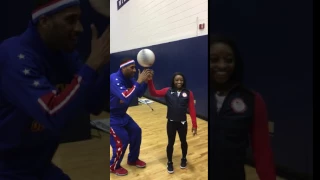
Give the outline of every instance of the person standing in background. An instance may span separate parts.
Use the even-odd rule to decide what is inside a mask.
[[[246,156],[246,151],[250,141],[253,151],[256,170],[261,180],[276,180],[276,176],[269,136],[267,110],[263,99],[260,94],[244,87],[242,83],[243,69],[243,63],[234,42],[223,36],[214,36],[210,41],[210,91],[210,108],[211,106],[210,114],[209,139],[210,151],[209,168],[210,178],[222,180],[246,180],[244,167]]]

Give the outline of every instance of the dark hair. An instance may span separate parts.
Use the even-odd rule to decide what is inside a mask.
[[[178,75],[182,76],[183,80],[183,83],[182,88],[184,88],[185,90],[186,86],[186,79],[184,75],[180,72],[175,72],[172,77],[171,87],[172,89],[176,89],[175,85],[174,84],[174,78]]]
[[[232,75],[229,80],[229,81],[236,82],[234,83],[242,82],[244,69],[243,64],[243,62],[239,51],[237,47],[235,42],[229,38],[225,36],[221,35],[214,35],[210,37],[210,46],[211,46],[217,43],[222,43],[228,45],[232,50],[234,54],[235,58],[235,69]]]
[[[51,1],[53,0],[33,0],[33,8],[32,6],[33,10],[32,8],[33,11],[47,4]]]
[[[132,58],[125,58],[121,60],[120,64],[122,64],[128,61],[133,60]]]

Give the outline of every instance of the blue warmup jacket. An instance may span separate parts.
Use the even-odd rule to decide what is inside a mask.
[[[71,120],[81,111],[86,111],[89,113],[97,114],[101,112],[108,101],[109,89],[109,63],[99,73],[82,63],[77,53],[53,53],[45,47],[34,25],[30,23],[29,27],[24,33],[19,36],[13,37],[2,42],[0,46],[0,177],[6,174],[13,174],[18,177],[23,177],[27,174],[37,174],[50,165],[53,156],[58,146],[61,133],[67,121]],[[64,90],[58,90],[55,86],[59,84],[68,84]]]
[[[121,69],[119,69],[116,73],[112,73],[110,76],[110,124],[111,126],[116,125],[126,125],[127,123],[127,118],[123,118],[126,114],[126,112],[130,104],[134,97],[142,97],[145,92],[147,88],[147,84],[145,83],[140,84],[135,81],[134,78],[126,78],[121,71]]]

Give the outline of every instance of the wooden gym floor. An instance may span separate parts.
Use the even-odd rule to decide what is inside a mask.
[[[54,158],[53,162],[58,166],[74,180],[117,180],[119,179],[124,180],[128,179],[137,180],[145,180],[149,179],[156,180],[187,180],[191,179],[198,180],[208,180],[208,122],[197,118],[198,128],[198,135],[193,137],[191,133],[191,122],[188,114],[188,130],[187,140],[189,145],[187,159],[188,157],[188,164],[187,168],[183,170],[179,168],[181,156],[181,152],[179,136],[177,134],[174,149],[173,159],[175,171],[173,174],[168,174],[166,170],[166,162],[167,164],[166,151],[167,140],[166,131],[166,107],[159,103],[155,102],[151,104],[153,111],[146,105],[141,105],[129,108],[128,112],[139,125],[142,129],[142,143],[141,147],[140,158],[147,163],[147,167],[142,169],[126,165],[128,149],[121,164],[130,173],[126,176],[117,176],[109,173],[109,159],[112,154],[111,148],[109,144],[109,134],[101,132],[102,139],[95,138],[85,141],[61,144]],[[246,166],[247,180],[259,180],[254,168]],[[93,120],[98,118],[110,116],[106,113],[102,113],[99,117],[92,116]],[[91,134],[98,135],[97,131],[93,130]],[[285,180],[280,178],[277,180]]]
[[[72,180],[105,180],[109,179],[110,174],[109,167],[109,153],[110,139],[109,134],[101,132],[101,139],[93,137],[93,138],[89,140],[62,144],[59,146],[58,150],[53,159],[53,162],[59,167],[67,174],[69,175]],[[91,120],[109,117],[109,113],[103,113],[98,116],[92,116]],[[92,135],[96,136],[98,134],[97,130],[92,130]]]
[[[113,174],[110,175],[110,180],[122,179],[123,180],[129,179],[136,180],[177,180],[185,180],[189,179],[200,180],[204,180],[208,179],[208,140],[207,121],[197,119],[198,127],[198,135],[193,137],[191,133],[191,121],[188,115],[188,133],[187,137],[188,145],[188,156],[187,154],[188,164],[187,168],[183,170],[179,168],[181,157],[181,150],[179,137],[177,133],[173,156],[174,170],[174,174],[168,174],[166,168],[167,159],[166,154],[167,137],[166,132],[166,106],[156,102],[149,105],[155,110],[153,112],[146,104],[128,108],[128,113],[139,125],[142,129],[142,141],[140,155],[140,159],[147,163],[147,168],[138,168],[126,165],[128,150],[127,150],[121,165],[128,170],[128,175],[124,177],[119,177]],[[112,151],[109,155],[112,156]]]

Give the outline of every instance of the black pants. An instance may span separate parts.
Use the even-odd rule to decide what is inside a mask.
[[[210,153],[209,160],[209,173],[210,179],[217,180],[244,180],[246,179],[244,166],[245,163],[246,151],[241,148],[242,149],[228,148],[220,148],[226,146],[216,143],[214,145],[210,146],[211,148],[209,152]]]
[[[188,127],[186,121],[183,125],[181,122],[172,121],[168,120],[167,125],[168,147],[167,145],[167,157],[169,162],[172,162],[173,148],[175,142],[176,132],[178,132],[181,144],[182,153],[182,157],[185,158],[186,158],[188,146],[186,139]]]
[[[244,168],[244,164],[239,163],[235,162],[231,162],[229,163],[220,163],[222,164],[212,163],[210,164],[209,175],[213,180],[246,180],[246,177]]]

